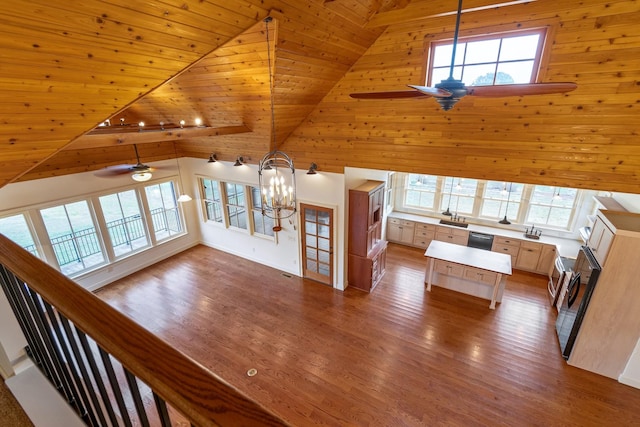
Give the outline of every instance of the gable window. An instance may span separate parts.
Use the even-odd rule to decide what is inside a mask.
[[[262,214],[262,199],[260,189],[256,187],[251,187],[251,209],[254,226],[254,233],[269,236],[274,236],[273,226],[274,228],[274,220],[271,218]]]
[[[100,240],[88,202],[84,200],[76,202],[39,210],[59,266],[63,274],[70,275],[75,274],[104,263],[105,259]]]
[[[247,225],[246,206],[244,185],[232,183],[225,183],[227,216],[228,216],[229,225],[241,229],[248,229]]]
[[[546,30],[541,28],[523,31],[503,33],[474,37],[459,38],[454,63],[453,77],[464,82],[468,86],[481,86],[492,85],[534,83],[537,77]],[[432,86],[449,77],[453,45],[451,40],[432,42],[427,84]]]
[[[207,220],[223,224],[223,218],[222,199],[219,182],[211,179],[202,178],[201,181],[202,197],[204,201]]]

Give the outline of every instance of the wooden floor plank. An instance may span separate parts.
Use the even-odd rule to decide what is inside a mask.
[[[425,425],[481,426],[485,425],[578,426],[640,425],[640,391],[592,373],[568,366],[561,356],[555,333],[555,313],[548,302],[544,277],[516,271],[509,277],[502,303],[494,310],[488,309],[487,301],[437,287],[426,293],[423,281],[426,264],[422,250],[389,244],[386,275],[371,295],[352,288],[342,292],[311,281],[285,277],[279,271],[200,245],[101,289],[96,294],[294,425],[414,426]],[[250,367],[259,370],[255,377],[246,376]]]

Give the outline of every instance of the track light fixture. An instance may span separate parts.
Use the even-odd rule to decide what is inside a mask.
[[[307,175],[314,175],[318,173],[316,171],[318,167],[316,163],[311,163],[311,164],[308,170]]]
[[[215,153],[211,153],[208,160],[208,163],[215,163],[217,160],[217,156]]]
[[[244,158],[242,156],[238,156],[236,160],[236,161],[233,166],[242,166],[244,163]]]

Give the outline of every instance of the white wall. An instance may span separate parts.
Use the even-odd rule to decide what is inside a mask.
[[[114,192],[121,189],[130,188],[133,182],[128,174],[108,178],[98,177],[91,173],[78,174],[10,184],[0,189],[0,216],[6,216],[17,212],[32,211],[42,208],[97,195]],[[83,275],[74,280],[86,289],[93,290],[184,250],[199,242],[199,227],[196,210],[187,204],[183,206],[187,229],[190,233],[104,267]],[[10,308],[4,292],[0,291],[0,344],[13,364],[24,355],[24,348],[27,343]],[[152,180],[138,186],[147,185],[157,180],[175,176],[177,172],[176,162],[172,160],[153,163],[161,168],[156,171]]]
[[[202,243],[207,245],[298,276],[302,276],[300,222],[300,209],[291,217],[281,222],[282,231],[278,232],[274,240],[251,235],[248,231],[227,228],[220,224],[204,221],[204,205],[198,194],[198,178],[203,177],[223,181],[258,186],[258,173],[256,165],[244,165],[237,168],[230,162],[207,163],[206,159],[185,159],[185,164],[191,172],[190,191],[198,197],[194,205],[198,211]],[[305,169],[298,169],[296,173],[297,202],[332,208],[334,209],[334,235],[335,247],[334,255],[336,262],[334,270],[335,288],[343,289],[344,266],[341,255],[344,240],[343,221],[341,214],[344,210],[344,176],[320,171],[315,175],[307,175]]]
[[[613,193],[612,197],[617,201],[626,209],[631,212],[640,213],[640,194],[617,193]]]
[[[634,350],[631,355],[625,368],[619,379],[618,379],[621,383],[640,389],[640,339],[639,339]]]

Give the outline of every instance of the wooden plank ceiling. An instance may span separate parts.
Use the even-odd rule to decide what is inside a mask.
[[[0,12],[0,52],[6,60],[0,67],[2,122],[0,129],[0,186],[9,182],[87,171],[136,161],[131,144],[137,144],[144,163],[177,156],[207,157],[214,152],[224,161],[242,155],[254,165],[275,141],[303,167],[315,161],[323,171],[341,172],[350,166],[640,193],[640,143],[640,60],[637,53],[640,48],[640,1],[500,2],[496,0],[465,0],[460,34],[465,35],[535,26],[549,26],[550,38],[539,81],[574,81],[579,89],[563,95],[496,98],[465,97],[450,111],[444,113],[433,99],[377,101],[351,99],[349,93],[376,90],[400,90],[407,84],[424,84],[424,56],[430,40],[453,35],[455,0],[242,0],[127,2],[123,0],[57,2],[10,0]],[[270,94],[266,34],[263,18],[273,16],[270,32],[274,78],[275,139],[271,137]],[[144,121],[149,129],[163,122],[168,129],[135,134],[106,129],[87,134],[107,118],[117,127],[121,119],[135,131],[137,121]],[[195,117],[202,118],[205,128],[191,129]],[[182,119],[187,129],[175,130]]]

